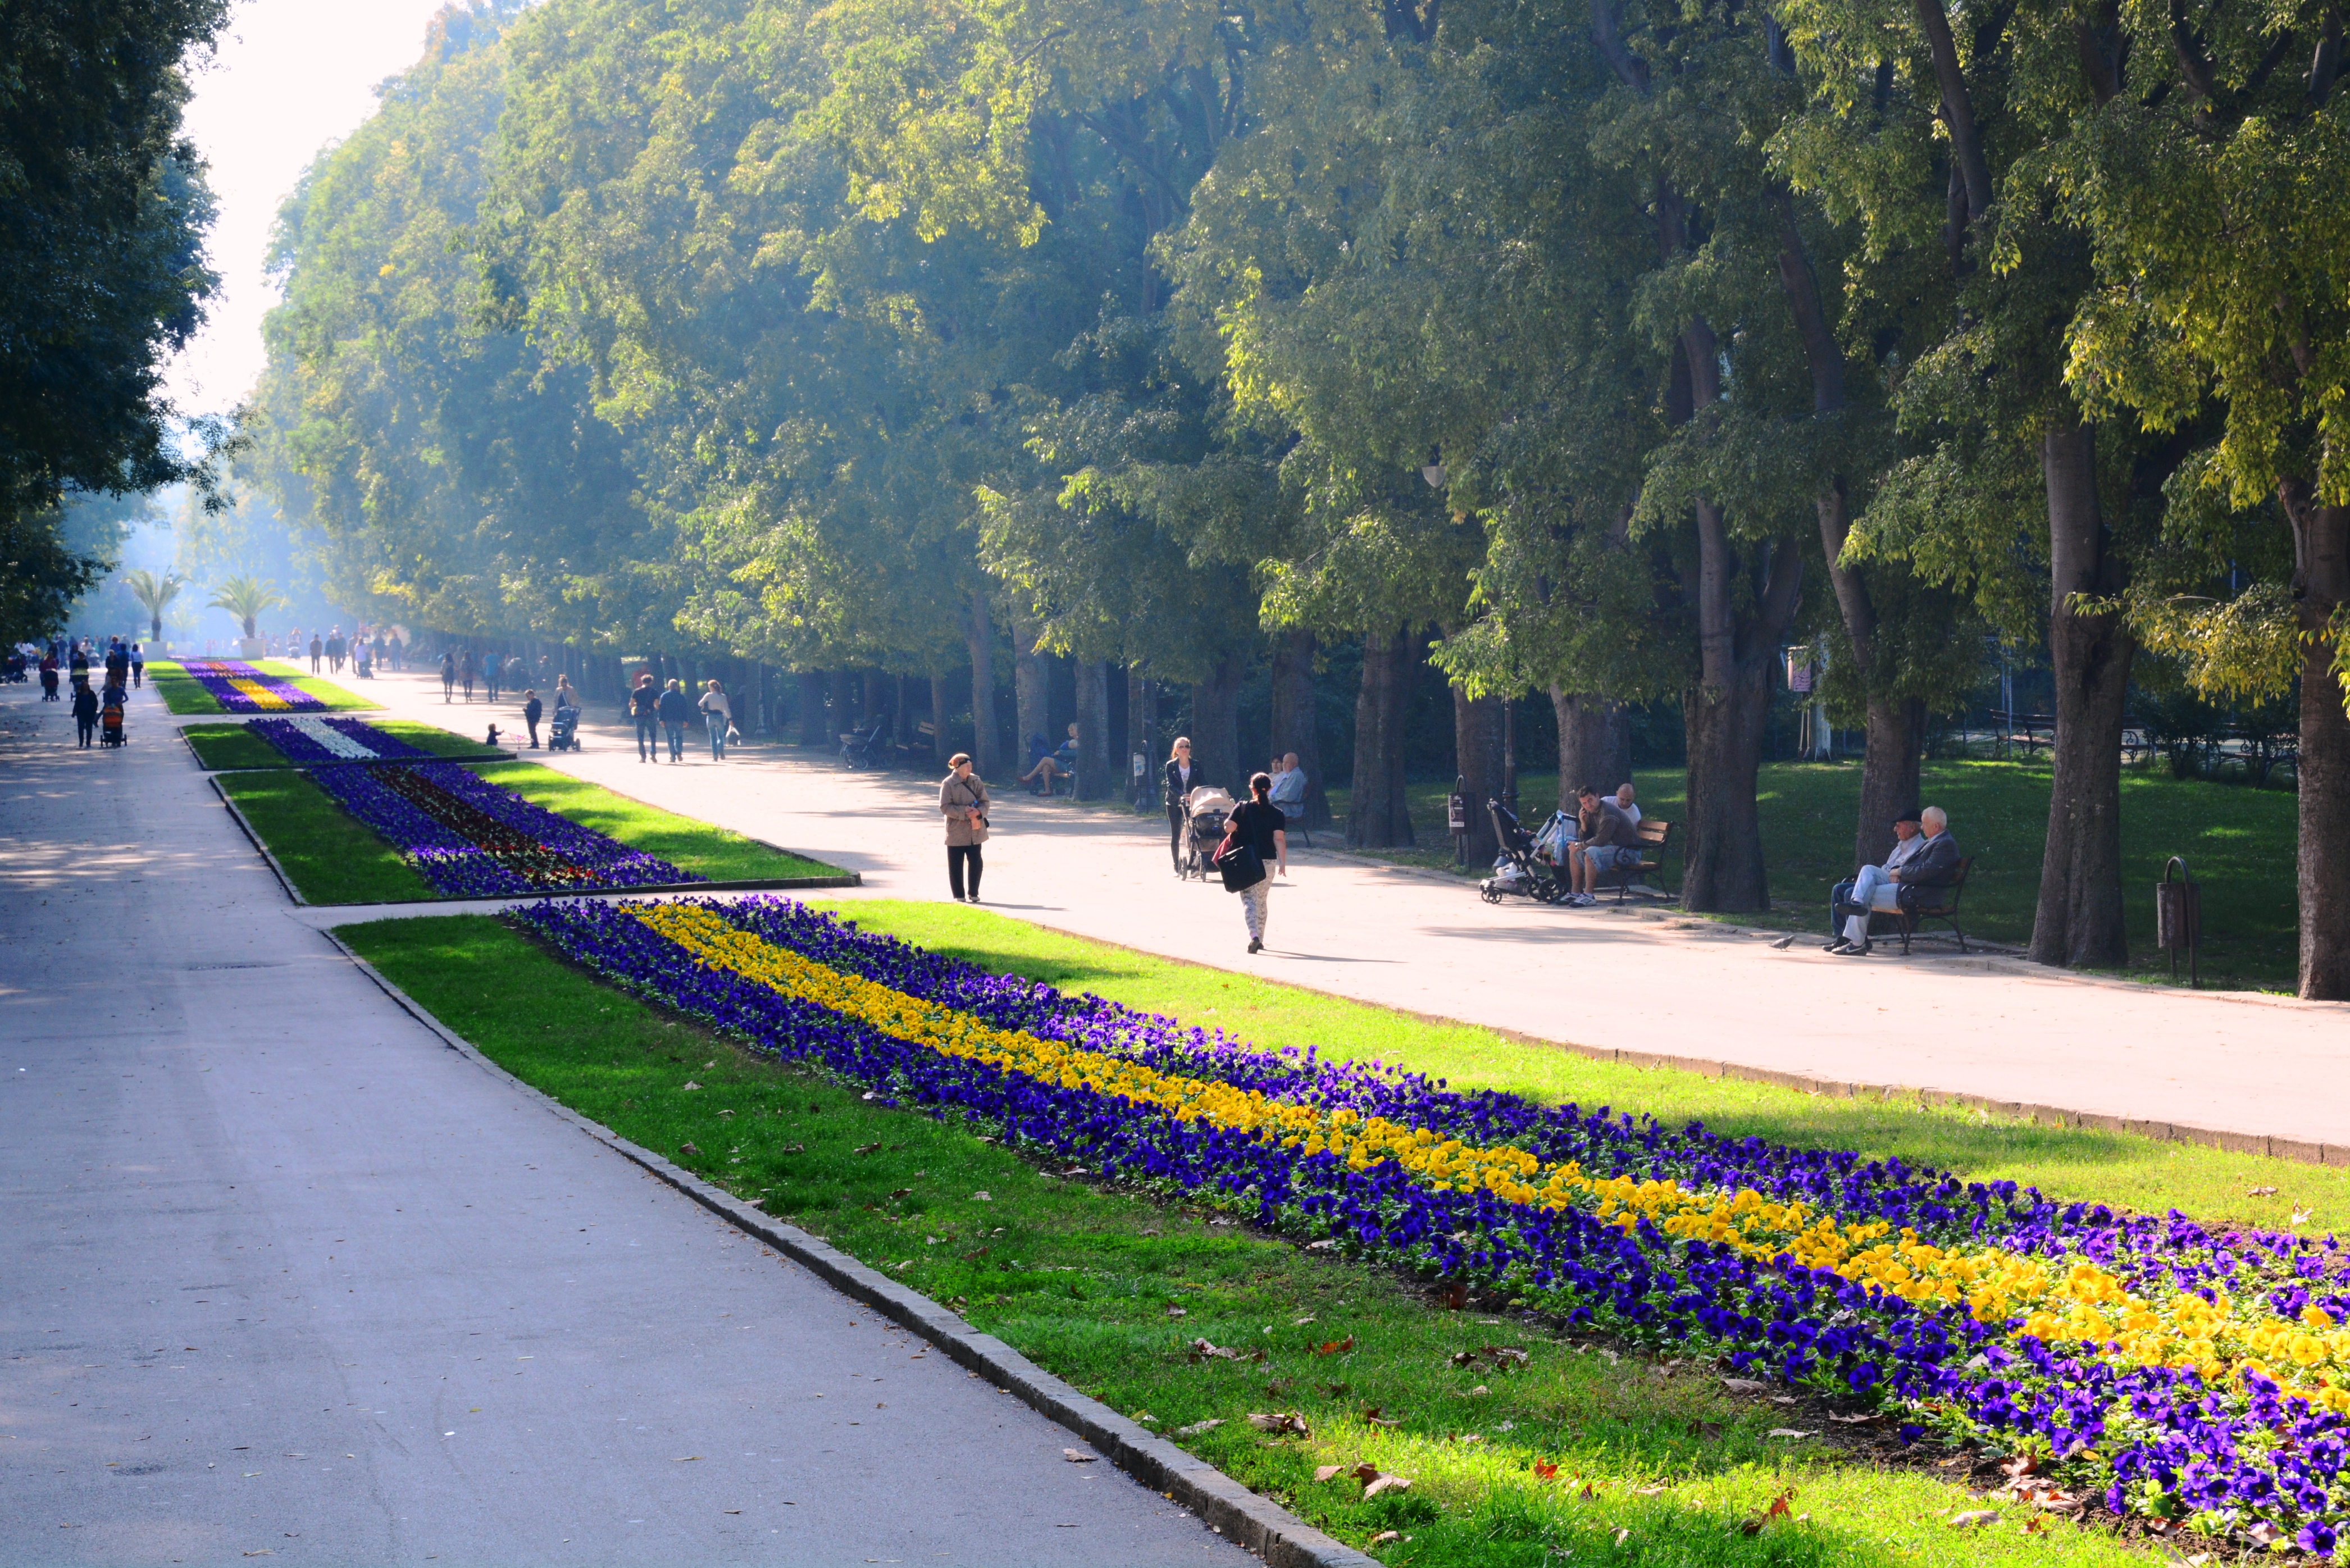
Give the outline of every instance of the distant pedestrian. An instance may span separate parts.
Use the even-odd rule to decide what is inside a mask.
[[[504,685],[508,691],[522,691],[529,684],[531,678],[528,667],[521,655],[517,654],[508,661],[505,670]]]
[[[59,701],[59,671],[56,654],[53,650],[44,653],[40,660],[38,670],[44,701]]]
[[[656,762],[659,754],[659,708],[662,692],[655,684],[655,678],[650,671],[639,672],[636,685],[629,693],[629,709],[635,722],[641,762]]]
[[[1286,816],[1270,799],[1271,775],[1260,772],[1250,778],[1251,799],[1235,808],[1229,818],[1226,836],[1218,857],[1219,870],[1223,870],[1227,856],[1245,861],[1243,850],[1254,852],[1256,879],[1233,887],[1233,873],[1226,871],[1226,886],[1241,894],[1250,939],[1247,950],[1253,954],[1263,949],[1274,867],[1285,877]]]
[[[348,645],[338,627],[331,629],[326,649],[330,670],[337,675],[340,674],[347,656]]]
[[[951,895],[957,900],[979,904],[983,865],[983,846],[988,835],[990,799],[985,783],[975,774],[968,753],[956,753],[951,760],[951,774],[941,782],[941,806],[944,823]]]
[[[694,711],[692,701],[686,694],[680,680],[672,679],[658,699],[658,713],[666,733],[671,761],[674,763],[681,763],[685,726]]]
[[[503,661],[494,652],[483,659],[481,670],[485,690],[485,700],[494,704],[498,701],[503,673]]]
[[[1178,737],[1174,742],[1164,772],[1164,801],[1170,831],[1170,856],[1177,874],[1181,876],[1184,860],[1183,841],[1187,820],[1186,802],[1191,791],[1204,783],[1204,776],[1193,762],[1191,742],[1187,737]]]
[[[529,749],[539,749],[538,726],[543,711],[542,703],[535,690],[526,690],[524,694],[524,718],[529,733]]]
[[[142,644],[134,642],[131,646],[130,658],[132,676],[132,686],[134,690],[143,688],[143,671],[145,661]]]
[[[71,706],[71,711],[76,723],[80,749],[91,747],[97,727],[100,705],[98,695],[86,681],[77,682]]]
[[[452,701],[457,674],[454,656],[445,649],[441,659],[440,672],[444,690],[444,704]]]
[[[321,663],[326,649],[325,641],[320,635],[314,631],[308,643],[308,652],[313,674],[321,673]]]
[[[478,675],[478,668],[475,654],[472,649],[466,648],[460,656],[458,669],[458,680],[466,700],[469,703],[473,701],[474,688]]]
[[[731,704],[719,680],[710,679],[697,704],[704,715],[713,761],[724,761],[728,733],[733,726]]]

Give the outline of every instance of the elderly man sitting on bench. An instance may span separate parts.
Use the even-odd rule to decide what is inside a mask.
[[[1872,912],[1894,912],[1901,908],[1903,890],[1949,887],[1956,877],[1961,857],[1948,829],[1946,814],[1940,807],[1929,807],[1914,815],[1906,813],[1896,821],[1897,846],[1883,866],[1863,866],[1852,883],[1839,888],[1833,905],[1835,915],[1843,917],[1843,931],[1825,950],[1838,956],[1868,956],[1873,948],[1867,931]]]

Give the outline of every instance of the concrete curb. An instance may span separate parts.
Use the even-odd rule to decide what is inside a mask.
[[[452,1049],[550,1112],[824,1280],[831,1287],[936,1345],[954,1361],[1081,1438],[1136,1480],[1193,1511],[1218,1532],[1277,1568],[1378,1568],[1377,1560],[1330,1537],[1204,1462],[1051,1375],[995,1337],[977,1331],[951,1312],[805,1231],[764,1215],[725,1191],[582,1116],[514,1076],[447,1027],[360,956],[331,929],[321,933],[393,1002]]]
[[[238,826],[264,859],[292,903],[297,906],[307,906],[308,902],[297,889],[281,865],[234,801],[222,786],[219,774],[206,774],[206,780]]]

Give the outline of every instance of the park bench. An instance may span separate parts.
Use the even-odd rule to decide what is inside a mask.
[[[1923,921],[1937,919],[1948,924],[1957,938],[1961,954],[1969,951],[1958,918],[1961,894],[1975,862],[1973,856],[1961,858],[1952,882],[1944,888],[1926,890],[1938,898],[1935,906],[1872,912],[1870,928],[1873,934],[1879,919],[1891,920],[1900,939],[1903,956],[1909,955],[1911,940]]]
[[[1617,886],[1618,906],[1624,903],[1631,885],[1637,880],[1645,880],[1650,873],[1661,873],[1664,857],[1669,847],[1673,826],[1672,822],[1645,817],[1636,826],[1640,840],[1640,860],[1606,874]]]
[[[840,759],[845,765],[853,768],[884,766],[882,738],[889,721],[882,719],[875,721],[864,730],[840,733]]]

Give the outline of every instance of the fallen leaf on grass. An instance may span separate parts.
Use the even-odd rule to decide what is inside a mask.
[[[910,1187],[905,1187],[892,1191],[889,1196],[890,1200],[897,1200],[912,1194],[915,1189]]]
[[[1482,1397],[1490,1396],[1490,1388],[1482,1384],[1472,1387],[1469,1392],[1471,1397]]]
[[[1293,1326],[1303,1326],[1313,1324],[1317,1320],[1315,1314],[1308,1314],[1293,1320]]]
[[[1482,1443],[1485,1440],[1482,1434],[1474,1433],[1461,1434],[1457,1440],[1463,1445]]]
[[[1179,1318],[1188,1315],[1188,1310],[1180,1305],[1170,1304],[1166,1310],[1166,1315],[1170,1318]]]
[[[702,1152],[695,1145],[689,1141],[683,1144],[681,1147],[681,1154],[698,1156]]]
[[[1879,1413],[1866,1413],[1852,1415],[1842,1415],[1831,1413],[1827,1417],[1831,1422],[1850,1425],[1870,1424],[1878,1420],[1882,1417]]]
[[[1399,1532],[1389,1530],[1374,1536],[1369,1544],[1376,1546],[1401,1540],[1402,1538]]]
[[[1994,1510],[1963,1511],[1950,1518],[1946,1521],[1951,1528],[1969,1529],[1997,1523],[2002,1516]]]
[[[1363,1483],[1365,1500],[1390,1491],[1401,1491],[1409,1490],[1412,1484],[1409,1479],[1379,1470],[1377,1467],[1367,1462],[1357,1466],[1351,1473]]]
[[[1356,1348],[1356,1336],[1351,1334],[1342,1340],[1325,1343],[1316,1349],[1315,1355],[1324,1356],[1350,1353]]]
[[[1383,1416],[1383,1407],[1373,1406],[1364,1412],[1364,1419],[1375,1426],[1390,1428],[1399,1427],[1404,1423],[1402,1417],[1389,1417]]]
[[[1742,1520],[1739,1529],[1749,1536],[1758,1534],[1774,1520],[1790,1517],[1791,1513],[1791,1501],[1795,1493],[1792,1488],[1776,1495],[1765,1509]]]
[[[1336,1238],[1328,1238],[1307,1243],[1305,1250],[1313,1251],[1321,1251],[1335,1250],[1339,1243]]]
[[[1630,1535],[1629,1528],[1619,1528],[1614,1534],[1614,1543],[1619,1547],[1624,1544]]]
[[[879,1142],[875,1142],[870,1144],[858,1147],[852,1151],[856,1156],[866,1156],[880,1151],[884,1146]]]
[[[1174,1435],[1180,1437],[1193,1437],[1201,1435],[1225,1424],[1224,1418],[1209,1418],[1174,1429]]]
[[[1326,1482],[1342,1474],[1348,1473],[1353,1467],[1343,1464],[1333,1464],[1318,1467],[1315,1473],[1315,1480],[1317,1484]]]
[[[698,1083],[689,1080],[682,1086],[681,1092],[691,1092],[698,1091],[702,1087]]]
[[[1097,1462],[1099,1456],[1074,1449],[1064,1449],[1065,1461],[1076,1464],[1086,1464]]]
[[[1555,1480],[1557,1477],[1559,1467],[1557,1463],[1535,1461],[1531,1468],[1537,1478],[1544,1480]]]
[[[805,1146],[798,1143],[794,1143],[784,1147],[779,1152],[785,1154],[795,1154],[805,1152]]]
[[[1253,1359],[1261,1356],[1261,1352],[1244,1352],[1236,1348],[1217,1346],[1204,1337],[1199,1337],[1192,1341],[1190,1347],[1190,1358],[1195,1362],[1209,1359],[1222,1359],[1237,1361]]]
[[[977,1201],[992,1201],[992,1196],[989,1191],[983,1189],[974,1192],[972,1196],[972,1199]]]
[[[1773,1428],[1768,1434],[1769,1438],[1794,1440],[1808,1439],[1817,1435],[1816,1430],[1807,1430],[1786,1428]]]
[[[2262,1185],[2249,1188],[2247,1196],[2261,1197],[2276,1195],[2279,1189],[2275,1185]]]
[[[1249,1424],[1257,1429],[1277,1435],[1293,1434],[1301,1437],[1311,1437],[1311,1430],[1305,1417],[1296,1411],[1270,1413],[1250,1413],[1247,1417]]]
[[[1767,1385],[1761,1381],[1748,1378],[1726,1376],[1719,1379],[1725,1390],[1732,1394],[1748,1396],[1762,1394],[1767,1391]]]
[[[1643,1497],[1650,1497],[1663,1494],[1670,1489],[1666,1484],[1656,1484],[1648,1486],[1634,1489],[1630,1495]]]

